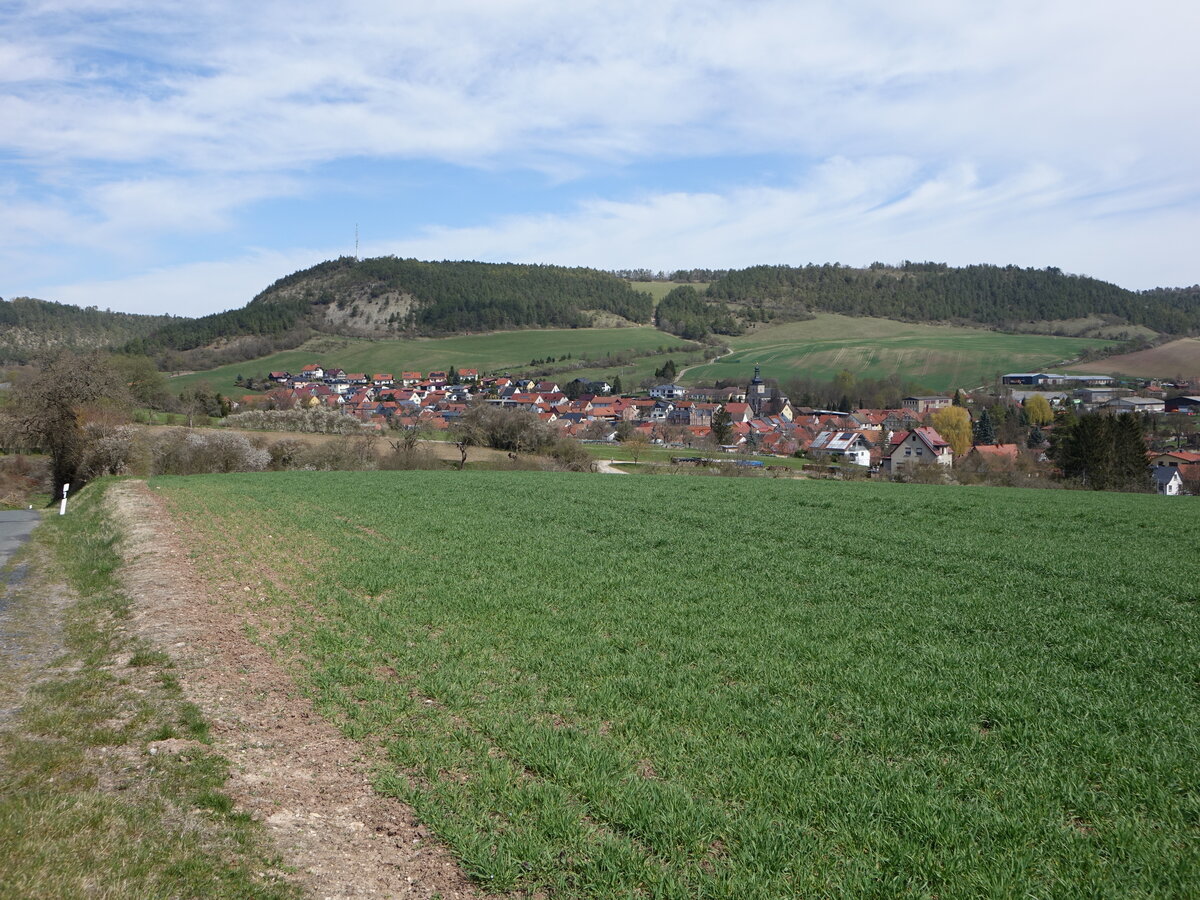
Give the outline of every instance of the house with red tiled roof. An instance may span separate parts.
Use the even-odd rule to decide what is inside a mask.
[[[395,380],[392,374],[388,373],[379,373],[372,375],[371,380],[372,384],[378,387],[389,387],[393,385]]]
[[[404,387],[410,387],[418,383],[422,380],[422,373],[414,371],[402,372],[401,378],[401,382]]]
[[[923,426],[892,435],[890,451],[883,459],[883,469],[888,472],[896,472],[906,466],[936,464],[948,467],[953,463],[953,453],[949,445],[933,427]]]
[[[318,380],[324,377],[324,370],[319,364],[308,364],[302,368],[300,377],[307,380]]]
[[[991,471],[1008,471],[1014,468],[1021,457],[1021,451],[1016,443],[1007,444],[976,444],[959,463],[967,470],[980,472]]]
[[[747,422],[752,418],[753,414],[749,405],[744,402],[730,402],[725,405],[725,410],[729,415],[732,422],[736,423],[743,422]]]

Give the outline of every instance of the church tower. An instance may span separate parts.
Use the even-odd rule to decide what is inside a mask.
[[[760,366],[756,364],[753,377],[746,391],[746,401],[754,416],[758,417],[765,414],[770,401],[771,389],[764,383],[760,373]]]

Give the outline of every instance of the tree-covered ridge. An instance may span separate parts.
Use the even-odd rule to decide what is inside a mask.
[[[1025,269],[1015,266],[978,265],[956,268],[936,263],[908,263],[896,268],[877,263],[863,270],[834,264],[799,266],[757,266],[730,273],[710,285],[706,295],[712,300],[772,306],[787,312],[819,310],[857,316],[875,316],[917,321],[947,321],[962,320],[1001,327],[1021,322],[1071,319],[1095,314],[1110,315],[1166,333],[1189,334],[1200,331],[1200,299],[1196,291],[1159,289],[1140,293],[1089,277],[1068,275],[1055,268]]]
[[[389,256],[359,261],[343,257],[282,278],[255,298],[251,305],[273,305],[281,299],[301,294],[316,304],[342,303],[348,295],[378,297],[390,292],[404,295],[412,300],[407,310],[392,322],[394,330],[420,334],[442,334],[461,331],[488,331],[525,327],[582,327],[592,324],[587,311],[606,311],[636,322],[649,322],[653,301],[618,277],[592,269],[541,265],[497,264],[462,261],[426,262]]]
[[[709,332],[734,336],[743,333],[744,329],[735,319],[726,304],[706,301],[699,291],[690,285],[683,285],[670,291],[659,303],[655,313],[656,326],[662,330],[692,340],[702,340]]]
[[[76,306],[26,297],[18,297],[8,301],[0,300],[0,360],[11,363],[23,363],[42,350],[62,348],[93,349],[120,344],[178,320],[166,315],[156,316],[114,312],[93,307],[81,308]]]
[[[173,320],[149,334],[129,342],[122,348],[125,352],[154,356],[165,351],[181,351],[202,347],[224,339],[249,336],[277,336],[301,329],[310,306],[306,301],[288,300],[280,303],[257,305],[252,304],[242,308],[213,314],[195,319]]]

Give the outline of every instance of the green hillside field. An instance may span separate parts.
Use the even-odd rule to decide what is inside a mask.
[[[189,548],[212,572],[216,600],[291,664],[302,689],[376,763],[375,790],[410,803],[488,892],[522,890],[529,896],[662,898],[1189,896],[1200,879],[1196,674],[1200,667],[1200,562],[1178,548],[1195,523],[1193,503],[1147,495],[761,479],[654,478],[470,471],[256,474],[154,479],[152,486],[195,533]]]
[[[684,282],[652,281],[638,282],[629,282],[634,289],[650,294],[656,304],[672,290],[685,284]],[[687,283],[702,294],[709,287],[709,283],[698,282],[696,283]]]
[[[562,329],[533,329],[441,338],[374,341],[324,337],[312,340],[296,350],[280,352],[264,358],[171,378],[170,387],[177,392],[202,381],[226,395],[241,393],[234,382],[238,373],[246,377],[262,377],[272,370],[298,372],[305,364],[314,363],[362,373],[447,370],[451,367],[477,369],[483,372],[521,372],[531,360],[572,355],[572,362],[587,358],[597,359],[626,350],[637,352],[655,351],[660,347],[678,352],[696,345],[650,327],[639,326],[616,328]],[[650,371],[662,363],[650,364]]]
[[[712,363],[690,369],[682,380],[690,384],[708,384],[720,379],[745,380],[756,364],[761,364],[763,376],[784,381],[797,376],[829,380],[845,368],[860,377],[882,378],[894,374],[940,391],[974,387],[991,382],[1001,373],[1049,368],[1076,357],[1084,349],[1107,346],[1112,341],[1093,339],[1007,333],[963,327],[903,323],[887,319],[818,314],[814,319],[760,328],[746,335],[725,339],[735,352]]]

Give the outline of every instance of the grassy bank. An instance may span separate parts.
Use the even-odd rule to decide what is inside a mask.
[[[1200,667],[1200,564],[1177,548],[1194,523],[1192,506],[1152,496],[747,479],[581,477],[544,474],[407,472],[350,474],[290,473],[155,480],[172,507],[206,532],[197,552],[265,597],[280,628],[268,641],[301,664],[306,688],[345,733],[381,754],[376,789],[409,800],[483,884],[573,896],[741,897],[1185,896],[1198,880],[1195,671]]]
[[[100,501],[104,485],[96,484],[77,499],[66,517],[51,516],[39,529],[25,555],[30,577],[10,589],[10,609],[48,629],[39,649],[14,643],[0,660],[0,678],[27,677],[17,669],[30,653],[42,653],[43,677],[33,688],[20,712],[0,730],[0,898],[192,897],[289,898],[298,896],[263,849],[259,827],[237,811],[222,790],[227,762],[208,748],[207,726],[198,709],[184,700],[168,657],[127,631],[132,606],[116,578],[120,540]],[[64,622],[60,637],[52,637],[51,619]]]

